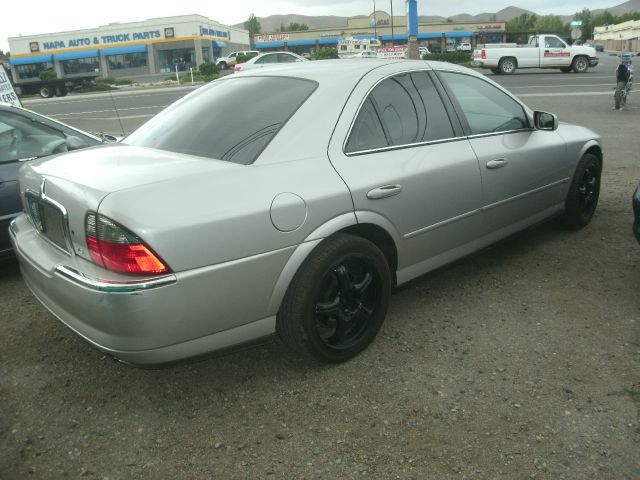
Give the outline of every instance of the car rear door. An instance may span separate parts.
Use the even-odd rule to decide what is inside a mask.
[[[437,88],[427,70],[364,79],[355,89],[343,111],[330,144],[329,152],[330,160],[351,191],[358,222],[378,224],[394,235],[398,249],[398,284],[476,249],[475,239],[481,228],[480,209],[482,197],[478,162],[469,142],[465,139],[453,112],[443,99],[444,92]]]
[[[483,207],[485,222],[486,243],[520,229],[524,223],[530,223],[537,218],[541,219],[562,206],[569,176],[569,168],[564,140],[554,131],[543,131],[532,128],[528,116],[520,103],[504,91],[483,78],[458,72],[438,72],[438,77],[446,87],[468,134],[470,143],[479,160],[483,189]]]

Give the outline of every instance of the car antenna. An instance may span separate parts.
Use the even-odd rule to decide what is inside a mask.
[[[123,124],[118,111],[113,94],[110,90],[109,94],[112,101],[113,108],[116,114],[121,130],[123,136],[126,136],[124,130]]]

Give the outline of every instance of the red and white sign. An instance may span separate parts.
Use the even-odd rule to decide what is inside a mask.
[[[255,42],[274,42],[289,41],[289,33],[277,33],[273,34],[257,35],[255,37]]]
[[[377,54],[378,58],[392,58],[405,59],[407,56],[407,46],[391,46],[389,47],[381,47],[377,49]]]
[[[570,52],[545,52],[544,55],[545,58],[554,57],[568,57],[570,56]]]

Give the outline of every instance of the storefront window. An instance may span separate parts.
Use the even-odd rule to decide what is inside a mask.
[[[211,61],[210,54],[210,49],[208,48],[202,48],[202,51],[203,63],[206,63]]]
[[[132,53],[130,54],[116,55],[112,55],[107,57],[109,66],[109,69],[115,70],[120,69],[125,69],[145,67],[147,66],[147,53]]]
[[[60,61],[64,74],[67,75],[85,73],[99,73],[99,62],[98,57],[90,57],[84,58],[70,60]]]
[[[37,79],[42,71],[46,70],[53,69],[53,64],[50,62],[45,62],[41,63],[37,63],[24,65],[18,65],[14,67],[20,79]]]
[[[159,65],[162,72],[175,72],[177,66],[178,71],[185,71],[192,67],[194,70],[197,66],[195,60],[195,49],[191,48],[192,49],[186,49],[164,50],[158,52]]]

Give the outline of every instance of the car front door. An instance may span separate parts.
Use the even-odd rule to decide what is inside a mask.
[[[438,76],[446,87],[465,125],[471,145],[479,160],[483,189],[483,210],[485,214],[485,237],[486,243],[520,229],[523,225],[548,216],[552,211],[561,209],[569,176],[569,165],[567,160],[565,143],[557,132],[536,130],[530,125],[530,121],[522,105],[507,93],[484,79],[462,73],[438,72]]]
[[[363,81],[357,86],[346,105],[330,144],[329,152],[330,160],[351,191],[358,222],[378,224],[394,233],[398,249],[398,282],[401,283],[475,249],[477,233],[481,230],[480,207],[482,199],[478,162],[469,142],[464,138],[451,107],[447,109],[442,97],[444,91],[438,91],[427,70],[392,75],[379,81]]]
[[[568,67],[570,64],[570,57],[571,55],[569,47],[561,40],[555,37],[546,36],[544,39],[544,48],[541,49],[541,66],[546,67]]]

